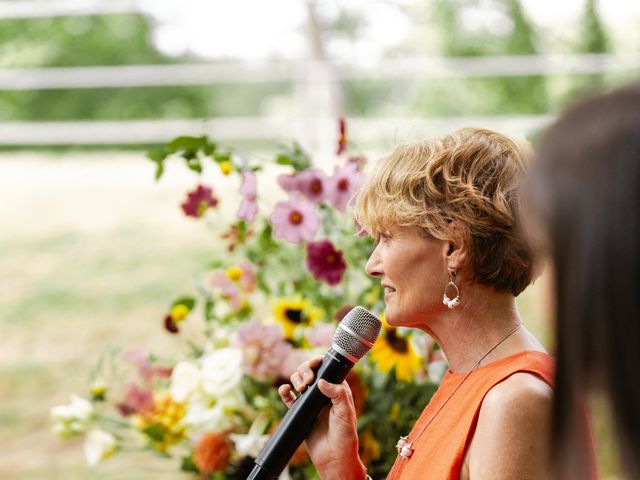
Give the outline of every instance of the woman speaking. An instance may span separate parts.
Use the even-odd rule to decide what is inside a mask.
[[[541,344],[522,324],[514,299],[532,280],[532,256],[517,222],[519,207],[518,185],[527,166],[527,148],[496,132],[480,129],[462,129],[440,139],[400,146],[375,166],[355,200],[355,216],[360,225],[375,238],[376,246],[365,267],[367,273],[378,278],[384,290],[385,320],[392,326],[417,328],[431,335],[444,351],[449,367],[438,389],[411,430],[399,439],[384,439],[395,442],[398,454],[387,479],[547,479],[551,477],[550,424],[554,363]],[[318,387],[333,403],[307,439],[307,449],[322,479],[362,480],[368,477],[359,457],[355,410],[347,384],[333,385],[321,380]],[[301,364],[290,380],[299,393],[312,382],[320,357]],[[296,397],[289,384],[278,390],[284,402],[290,406]]]

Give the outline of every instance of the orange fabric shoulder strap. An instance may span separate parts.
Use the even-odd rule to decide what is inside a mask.
[[[447,479],[458,480],[465,452],[473,436],[482,401],[489,390],[513,374],[520,372],[532,373],[553,387],[555,363],[552,357],[544,352],[532,351],[523,351],[483,366],[474,371],[463,381],[465,374],[446,373],[438,390],[422,413],[409,436],[409,440],[414,446],[414,454],[408,459],[398,458],[388,476],[387,480],[404,479],[431,479],[436,480]]]

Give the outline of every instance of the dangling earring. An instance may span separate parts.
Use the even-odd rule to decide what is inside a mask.
[[[455,272],[450,272],[450,282],[446,285],[443,297],[443,304],[447,306],[450,310],[454,308],[460,304],[460,293],[458,288],[455,282]],[[450,286],[455,290],[455,298],[451,299],[447,294],[447,290],[448,290]]]

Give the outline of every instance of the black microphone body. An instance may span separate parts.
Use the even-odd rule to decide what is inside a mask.
[[[321,393],[317,384],[320,379],[336,384],[342,383],[355,363],[331,347],[325,355],[313,381],[298,397],[255,461],[255,466],[247,480],[271,480],[279,476],[299,446],[309,434],[323,410],[329,404],[330,399]]]

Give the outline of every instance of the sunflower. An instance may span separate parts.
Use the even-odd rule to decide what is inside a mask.
[[[311,305],[309,301],[298,297],[291,297],[287,298],[279,298],[274,300],[272,308],[275,319],[283,326],[284,331],[284,335],[287,340],[293,340],[295,331],[298,326],[309,326],[322,316],[322,310],[315,306]]]
[[[379,370],[385,373],[388,373],[395,368],[395,374],[397,379],[401,381],[412,381],[415,375],[423,369],[423,363],[421,358],[415,350],[410,341],[410,335],[404,335],[399,332],[398,329],[388,324],[382,316],[383,326],[383,331],[371,350],[371,358],[374,362]]]

